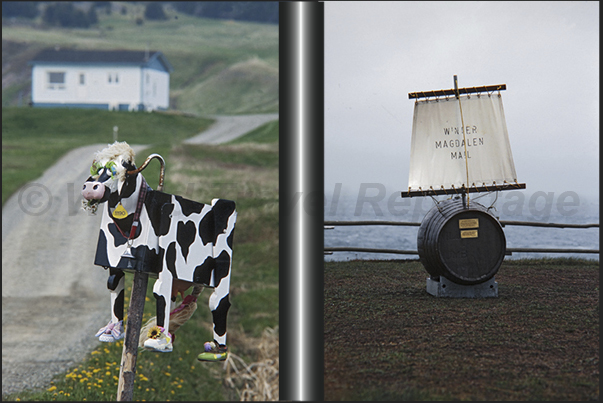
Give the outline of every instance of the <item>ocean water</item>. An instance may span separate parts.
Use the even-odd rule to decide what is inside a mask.
[[[513,191],[482,195],[470,194],[470,202],[477,202],[487,207],[493,207],[490,211],[502,221],[525,221],[543,223],[561,223],[584,224],[599,223],[599,201],[582,197],[570,192],[559,195],[542,192],[530,195]],[[435,200],[442,201],[447,196],[429,197],[414,197],[410,199],[385,200],[375,201],[344,194],[326,201],[324,221],[377,221],[420,222],[429,210],[435,206]],[[324,247],[350,247],[407,250],[417,250],[418,226],[372,226],[337,226],[333,229],[324,229]],[[599,249],[599,227],[582,229],[515,226],[508,225],[503,228],[507,243],[507,248],[544,248]],[[409,259],[418,259],[418,255],[353,252],[334,252],[324,257],[325,261]],[[504,259],[569,257],[598,260],[600,255],[592,253],[537,253],[515,252]]]

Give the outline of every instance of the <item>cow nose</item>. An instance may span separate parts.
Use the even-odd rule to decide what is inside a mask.
[[[83,187],[82,192],[82,196],[87,200],[99,200],[103,198],[105,191],[105,187],[102,183],[98,182],[86,182]]]

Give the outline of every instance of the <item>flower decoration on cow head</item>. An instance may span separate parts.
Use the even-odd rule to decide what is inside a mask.
[[[90,176],[86,181],[81,192],[84,198],[82,205],[83,209],[95,213],[100,203],[107,201],[112,193],[119,192],[126,178],[127,171],[135,169],[134,160],[135,155],[133,149],[125,142],[117,142],[96,153],[90,171]]]

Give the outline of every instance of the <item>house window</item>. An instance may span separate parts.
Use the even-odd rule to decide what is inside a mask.
[[[48,88],[51,89],[65,89],[65,72],[48,72]]]
[[[81,85],[85,85],[85,75],[84,73],[80,73],[79,76],[79,84]]]

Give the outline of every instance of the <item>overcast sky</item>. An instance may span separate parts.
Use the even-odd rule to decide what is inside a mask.
[[[388,195],[407,189],[414,100],[408,100],[408,92],[453,88],[453,76],[457,74],[460,87],[507,84],[507,91],[501,91],[511,147],[519,183],[527,183],[527,192],[539,191],[560,193],[568,190],[599,198],[599,2],[352,2],[326,1],[325,6],[325,194],[329,199],[337,183],[342,183],[345,194],[358,194],[360,183],[383,183]]]

